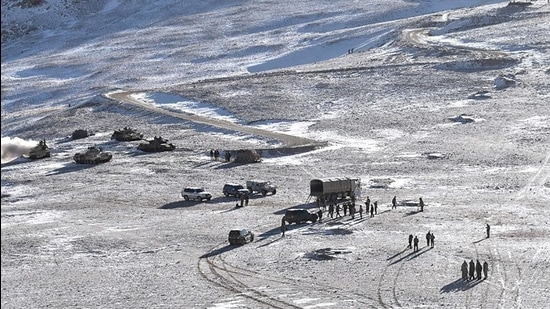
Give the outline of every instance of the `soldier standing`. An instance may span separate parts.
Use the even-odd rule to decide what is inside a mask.
[[[370,216],[371,218],[374,217],[374,206],[375,205],[371,204],[370,212]]]
[[[340,210],[340,206],[338,203],[336,206],[336,217],[338,217],[336,218],[341,217]]]
[[[427,246],[430,246],[431,236],[431,231],[429,231],[426,235]]]
[[[480,260],[477,260],[476,265],[476,279],[481,280],[482,278],[482,264],[478,261]]]
[[[367,198],[365,202],[366,207],[366,211],[368,212],[370,208],[370,199],[368,195]]]
[[[248,193],[245,197],[245,205],[248,206],[249,202],[249,197]]]
[[[377,207],[378,209],[377,201],[375,201],[374,204],[374,213],[377,214]]]
[[[281,222],[281,227],[282,237],[286,236],[285,235],[286,229],[286,216],[283,216]]]
[[[486,230],[487,238],[491,237],[490,236],[490,225],[488,224],[486,224]]]
[[[329,204],[329,209],[328,209],[330,217],[333,218],[334,210],[334,206],[331,202],[331,204]]]
[[[360,203],[359,209],[360,217],[362,220],[362,215],[363,209],[362,205]]]
[[[392,209],[396,209],[396,203],[397,205],[396,200],[396,196],[394,196],[392,200]]]
[[[431,248],[432,248],[434,247],[435,237],[433,233],[431,233],[430,236]]]
[[[483,268],[484,278],[487,279],[488,273],[488,263],[485,261],[483,264]]]
[[[423,212],[423,209],[425,205],[423,200],[421,196],[419,199],[419,204],[420,212]]]
[[[413,235],[411,233],[408,238],[408,248],[412,248]]]
[[[347,214],[348,208],[349,207],[348,202],[346,202],[343,204],[343,208],[344,216],[348,215]]]
[[[475,264],[472,259],[469,263],[469,280],[471,280],[475,279]]]
[[[418,246],[419,240],[417,236],[415,236],[414,239],[414,251],[418,251]]]
[[[463,264],[462,262],[461,270],[462,274],[462,278],[464,281],[468,280],[468,265],[466,261],[464,260]]]

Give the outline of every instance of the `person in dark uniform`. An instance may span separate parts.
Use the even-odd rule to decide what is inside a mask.
[[[374,203],[374,213],[377,214],[378,205],[376,200]]]
[[[431,248],[432,248],[434,247],[435,237],[433,233],[430,234],[430,238]]]
[[[331,218],[333,218],[334,212],[334,206],[332,203],[330,204],[329,205],[328,211]]]
[[[374,217],[374,206],[375,205],[371,204],[370,213],[370,217]]]
[[[491,237],[490,236],[490,225],[488,224],[486,224],[486,230],[487,238]]]
[[[423,199],[421,198],[423,197],[419,198],[419,204],[420,212],[424,212],[423,211],[425,205]]]
[[[473,260],[472,259],[469,263],[469,280],[471,280],[475,279],[475,264]]]
[[[418,246],[419,240],[417,236],[415,236],[414,239],[414,251],[418,251]]]
[[[360,203],[359,210],[360,217],[362,220],[362,215],[363,209],[362,205]]]
[[[483,267],[484,279],[487,279],[488,275],[488,264],[486,261],[483,263]]]
[[[478,261],[480,260],[477,260],[476,265],[476,278],[477,280],[481,280],[482,278],[482,268],[483,270],[482,264]]]
[[[319,209],[317,213],[319,220],[320,221],[321,221],[323,216],[323,212],[322,209]]]
[[[392,200],[392,209],[396,209],[397,202],[396,201],[396,196],[394,196]]]
[[[410,233],[408,240],[408,248],[412,248],[413,235],[411,234]]]
[[[462,278],[464,281],[468,280],[468,265],[466,261],[464,260],[463,264],[462,262],[461,270],[462,274]]]
[[[429,247],[430,246],[431,238],[431,231],[429,231],[426,235],[427,246]]]
[[[281,222],[281,227],[282,237],[286,236],[285,235],[286,229],[286,216],[283,216]]]

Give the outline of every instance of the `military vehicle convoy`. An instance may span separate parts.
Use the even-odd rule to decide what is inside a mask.
[[[172,144],[173,143],[168,143],[168,140],[163,138],[159,136],[159,137],[155,136],[153,140],[146,141],[148,142],[146,143],[140,143],[137,148],[140,150],[147,152],[154,152],[171,151],[175,149],[177,147]]]
[[[110,139],[114,139],[118,141],[131,141],[142,140],[144,135],[140,133],[133,129],[128,127],[124,127],[123,129],[115,130]]]
[[[104,152],[101,148],[93,146],[89,146],[86,152],[82,153],[77,153],[72,157],[76,163],[83,164],[96,164],[108,162],[112,159],[112,153],[108,152]]]
[[[38,145],[30,149],[29,153],[27,157],[29,159],[39,159],[44,158],[52,156],[51,155],[49,148],[46,144],[46,140],[43,140],[39,141]]]

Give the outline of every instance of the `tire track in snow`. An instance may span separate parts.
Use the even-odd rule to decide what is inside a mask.
[[[327,299],[320,295],[330,295],[334,292],[334,287],[322,285],[299,278],[278,278],[268,274],[263,274],[257,271],[233,265],[227,262],[225,258],[225,252],[220,252],[200,259],[197,266],[202,277],[208,281],[240,296],[274,308],[303,308],[297,305],[273,295],[276,292],[286,299],[299,298],[311,298],[314,294],[317,298],[316,303],[322,303],[324,307],[333,308],[350,308],[350,301],[344,302],[332,299]],[[374,300],[358,293],[348,292],[341,290],[337,294],[353,300],[356,305],[351,308],[363,308],[373,304]],[[224,247],[225,243],[212,248],[211,252],[215,252]],[[269,287],[271,292],[268,292],[263,287]]]

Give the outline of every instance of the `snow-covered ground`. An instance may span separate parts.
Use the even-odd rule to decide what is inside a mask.
[[[2,187],[1,222],[2,308],[400,308],[547,308],[550,297],[550,94],[550,42],[548,34],[550,7],[546,1],[526,3],[501,1],[330,1],[308,0],[295,3],[264,1],[78,1],[2,1]],[[300,207],[318,211],[308,188],[312,179],[343,176],[362,179],[360,204],[368,197],[380,205],[376,216],[325,218],[313,224],[287,225],[286,237],[281,237],[280,223],[286,209]],[[253,195],[247,207],[235,208],[236,199],[222,196],[223,183],[243,183],[251,179],[267,179],[279,186],[275,195]],[[139,130],[148,140],[160,135],[178,147],[172,152],[146,153],[136,149],[139,143],[110,140],[114,130],[128,126]],[[209,149],[231,150],[262,149],[261,163],[239,164],[209,160]],[[72,157],[93,144],[113,153],[110,163],[80,166]],[[487,280],[461,281],[460,264],[471,260],[489,263]],[[215,195],[210,202],[184,202],[180,195],[183,186],[202,186]],[[256,233],[254,242],[236,248],[227,244],[229,229],[247,227]],[[270,131],[320,142],[315,149],[289,151],[284,139]],[[51,148],[51,157],[35,161],[20,157],[43,138]],[[78,141],[68,138],[75,129],[87,129],[96,134]],[[420,238],[419,252],[407,248],[409,234]],[[129,91],[128,101],[115,101],[110,94]],[[430,230],[435,236],[435,248],[426,246],[425,235]],[[427,204],[422,213],[415,206],[421,196]],[[390,207],[393,196],[399,201],[396,210]],[[491,225],[491,237],[486,238],[485,224]]]

